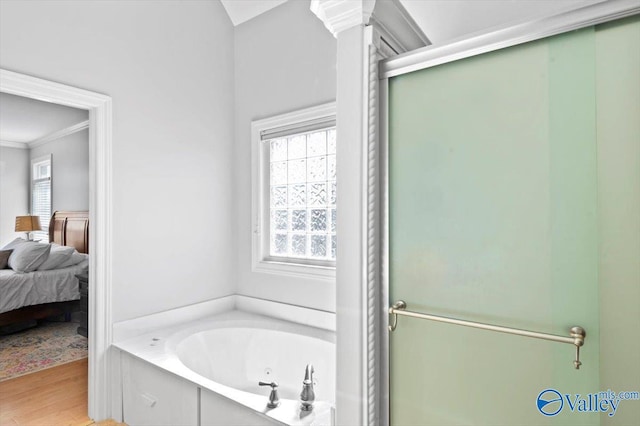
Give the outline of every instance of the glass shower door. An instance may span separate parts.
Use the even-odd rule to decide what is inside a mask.
[[[599,413],[573,413],[566,407],[554,417],[540,412],[537,396],[547,388],[564,394],[581,395],[599,391],[598,244],[594,28],[589,28],[391,78],[389,85],[389,262],[390,302],[405,300],[408,310],[567,336],[571,326],[583,326],[587,333],[579,370],[574,369],[575,348],[571,345],[399,316],[397,329],[390,334],[390,412],[392,425],[464,425],[599,424]]]

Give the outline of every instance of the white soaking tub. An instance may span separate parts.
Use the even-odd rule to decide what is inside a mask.
[[[260,395],[268,394],[270,388],[257,386],[259,381],[279,383],[278,392],[280,398],[295,400],[299,398],[306,365],[311,363],[314,368],[314,390],[317,401],[334,402],[335,374],[333,359],[335,358],[335,346],[332,342],[302,334],[259,327],[225,327],[198,332],[187,337],[178,344],[176,351],[179,360],[192,371],[217,383],[236,389]]]
[[[275,424],[329,426],[333,423],[333,409],[335,402],[335,336],[334,332],[240,311],[231,311],[166,330],[161,330],[115,344],[120,350],[192,383],[197,391],[198,425],[271,425]],[[315,400],[313,412],[301,412],[299,399],[307,364],[313,364]],[[271,388],[258,386],[258,381],[278,383],[278,391],[281,404],[276,408],[267,408],[268,398]],[[138,394],[125,395],[125,399],[136,399],[140,395],[152,407],[157,406],[153,395],[163,393],[159,390],[141,391],[138,383],[131,386]],[[139,365],[126,368],[124,374],[133,374],[144,369]],[[141,425],[148,421],[139,417]],[[156,420],[149,417],[149,424]],[[125,406],[125,422],[128,411]],[[123,381],[132,380],[123,376]],[[140,361],[134,360],[132,365]]]

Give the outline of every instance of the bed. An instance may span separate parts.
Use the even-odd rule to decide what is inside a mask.
[[[17,273],[10,269],[0,270],[0,327],[5,327],[9,325],[28,322],[56,315],[64,314],[68,319],[71,312],[78,309],[80,296],[78,282],[76,275],[87,271],[89,262],[87,256],[84,260],[76,265],[65,268],[46,271],[37,271],[26,273]],[[71,212],[57,211],[52,215],[49,225],[49,240],[60,245],[73,247],[80,253],[88,255],[89,241],[89,225],[88,212]]]

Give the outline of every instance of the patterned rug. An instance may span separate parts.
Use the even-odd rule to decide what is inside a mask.
[[[6,380],[41,370],[81,359],[88,356],[87,338],[75,333],[79,323],[73,322],[47,322],[36,327],[20,332],[0,337],[0,382]]]

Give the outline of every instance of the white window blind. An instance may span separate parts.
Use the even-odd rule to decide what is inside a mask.
[[[336,120],[335,117],[323,117],[310,120],[304,122],[291,124],[263,130],[259,133],[262,140],[267,140],[285,137],[298,134],[309,133],[318,130],[324,130],[330,128],[335,128],[336,124]]]
[[[42,229],[41,231],[36,231],[32,233],[34,239],[43,242],[49,242],[48,228],[51,215],[52,206],[51,187],[51,156],[40,158],[32,161],[31,203],[31,214],[39,217]]]

